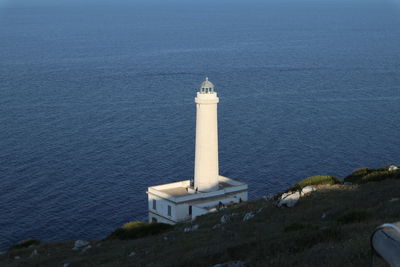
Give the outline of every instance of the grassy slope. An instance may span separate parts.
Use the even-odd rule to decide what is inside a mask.
[[[276,208],[271,201],[261,200],[241,204],[217,213],[202,216],[193,223],[200,226],[198,230],[186,233],[183,229],[186,225],[179,225],[173,230],[159,235],[133,240],[121,240],[92,241],[93,248],[83,254],[72,250],[73,242],[42,244],[35,247],[40,255],[29,259],[33,248],[14,250],[0,256],[0,266],[61,266],[65,263],[69,263],[73,266],[205,266],[237,260],[245,261],[250,266],[370,266],[370,251],[369,238],[375,227],[386,222],[400,221],[400,201],[390,202],[393,197],[400,197],[400,180],[387,180],[358,185],[341,185],[323,186],[317,191],[304,198],[293,208]],[[213,229],[219,223],[222,215],[236,213],[230,222]],[[242,218],[248,212],[255,212],[263,209],[252,219],[243,223]],[[13,260],[16,255],[20,256],[21,260]],[[128,256],[132,251],[136,252],[135,256]]]

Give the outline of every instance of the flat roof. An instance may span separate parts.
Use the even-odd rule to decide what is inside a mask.
[[[189,195],[193,195],[195,193],[192,193],[187,190],[187,186],[176,186],[178,187],[167,188],[158,190],[158,191],[177,197]],[[219,183],[219,189],[217,190],[222,190],[229,187],[233,187],[236,186],[223,181],[222,181],[220,182]]]
[[[186,187],[177,187],[173,188],[170,188],[158,190],[161,192],[178,197],[181,196],[190,195],[190,193],[188,192]]]
[[[192,201],[197,199],[214,197],[220,195],[243,190],[247,190],[247,186],[246,184],[223,176],[219,176],[219,189],[215,191],[209,192],[195,192],[193,188],[190,187],[190,180],[181,181],[168,184],[160,185],[149,187],[148,193],[156,195],[162,198],[168,199],[172,201],[182,202],[191,200]]]

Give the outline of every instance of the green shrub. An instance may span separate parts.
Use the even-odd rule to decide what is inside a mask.
[[[26,248],[32,245],[36,245],[40,244],[40,241],[39,240],[31,239],[27,239],[22,241],[21,241],[16,244],[11,246],[11,249],[15,249]]]
[[[107,239],[119,239],[123,240],[128,239],[134,239],[147,236],[159,234],[163,232],[167,231],[173,228],[173,226],[168,224],[160,223],[148,223],[140,222],[134,221],[136,222],[131,222],[127,223],[113,232]]]
[[[337,223],[340,224],[345,224],[358,223],[366,220],[367,219],[369,214],[367,212],[363,211],[351,211],[353,212],[349,212],[337,218]]]
[[[400,179],[400,172],[399,170],[393,171],[388,171],[388,167],[384,167],[386,168],[373,169],[365,168],[358,169],[349,175],[345,178],[344,177],[344,182],[348,182],[360,184],[361,183],[365,183],[373,181],[380,181],[388,179]]]
[[[300,190],[305,187],[311,185],[324,185],[328,184],[329,185],[342,183],[341,182],[338,178],[330,176],[311,176],[313,177],[309,177],[294,185],[290,190]]]
[[[373,181],[380,181],[388,179],[400,179],[400,171],[394,171],[382,170],[380,171],[376,171],[369,174],[363,177],[361,181],[363,183],[365,183]]]
[[[352,172],[351,174],[344,178],[344,182],[356,183],[360,183],[361,182],[363,177],[375,171],[375,169],[364,168],[360,168]]]

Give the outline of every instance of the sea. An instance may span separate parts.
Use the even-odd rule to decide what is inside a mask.
[[[214,83],[219,96],[219,140],[220,174],[248,183],[250,200],[284,190],[300,180],[313,175],[330,175],[342,178],[357,168],[386,166],[400,163],[400,0],[394,0],[89,0],[84,1],[72,0],[0,0],[0,251],[27,237],[48,241],[103,238],[128,221],[147,220],[147,187],[192,178],[194,161],[195,109],[194,98],[200,84],[206,76]]]

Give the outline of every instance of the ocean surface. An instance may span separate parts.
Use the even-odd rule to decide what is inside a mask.
[[[219,113],[220,174],[248,183],[251,200],[283,189],[308,176],[320,174],[342,177],[359,167],[376,167],[400,163],[400,0],[284,0],[156,1],[90,0],[84,1],[0,0],[0,250],[18,241],[30,237],[47,241],[103,238],[126,221],[147,219],[146,190],[148,186],[189,179],[193,176],[195,117],[194,95],[206,75],[214,83],[220,97]]]

